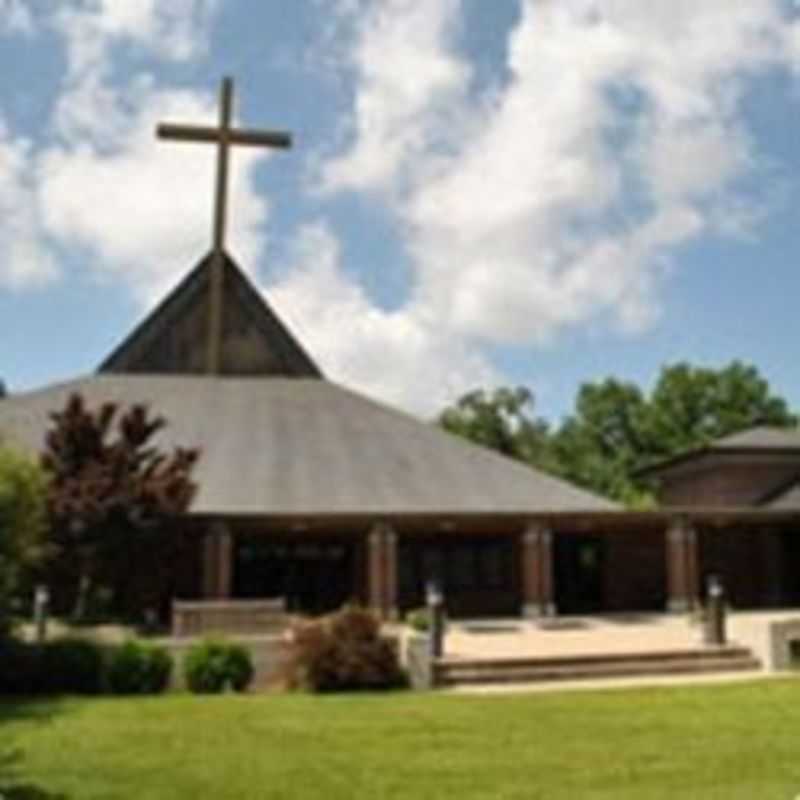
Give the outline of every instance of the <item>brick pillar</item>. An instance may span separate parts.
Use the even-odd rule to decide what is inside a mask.
[[[367,604],[377,615],[383,616],[383,609],[385,592],[384,585],[383,546],[383,528],[379,525],[375,525],[367,535],[367,552],[366,557],[367,579]]]
[[[367,539],[367,594],[368,606],[383,619],[391,619],[397,617],[397,533],[384,524],[377,524],[369,531]]]
[[[693,610],[698,605],[699,585],[698,562],[698,539],[696,529],[686,520],[678,519],[671,522],[666,533],[667,611],[681,613]]]
[[[233,537],[227,526],[223,523],[215,523],[209,527],[203,539],[202,578],[202,594],[204,599],[224,599],[230,597],[232,580],[233,556]]]
[[[531,618],[556,614],[553,598],[552,553],[552,531],[537,523],[529,525],[522,535],[520,545],[520,571],[522,590],[522,615]]]
[[[217,574],[216,569],[216,538],[212,530],[208,530],[203,534],[202,547],[202,578],[201,582],[203,599],[213,599],[216,595]]]
[[[384,611],[386,618],[393,620],[398,619],[398,561],[397,557],[398,547],[398,535],[393,529],[387,528],[384,532],[384,587],[385,591],[384,598]]]
[[[217,532],[218,549],[217,594],[218,599],[226,599],[231,597],[233,573],[234,539],[230,529],[223,524]]]

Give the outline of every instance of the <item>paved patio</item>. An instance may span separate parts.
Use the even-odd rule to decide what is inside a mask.
[[[535,621],[515,619],[484,621],[459,621],[451,624],[445,643],[447,656],[452,658],[555,657],[607,654],[632,654],[659,651],[678,651],[703,648],[701,627],[690,615],[652,614],[628,614],[585,617],[564,617]],[[557,681],[553,682],[480,684],[458,686],[446,690],[460,693],[485,694],[527,692],[578,691],[604,689],[726,683],[787,677],[798,673],[767,672],[763,669],[728,673],[604,678]],[[728,642],[749,648],[764,666],[769,662],[768,626],[773,621],[800,620],[800,609],[731,613],[728,617]]]
[[[660,614],[624,614],[620,615],[576,617],[557,617],[539,620],[508,619],[504,620],[454,621],[449,627],[445,643],[446,654],[450,657],[478,658],[551,657],[683,650],[703,647],[701,626],[688,615]],[[728,638],[730,642],[749,647],[758,658],[765,661],[766,633],[769,622],[788,619],[800,619],[800,609],[792,610],[741,612],[731,613],[728,618]]]

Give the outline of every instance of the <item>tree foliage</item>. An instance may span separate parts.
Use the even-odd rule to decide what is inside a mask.
[[[546,463],[549,455],[548,442],[548,426],[545,420],[533,416],[534,401],[531,392],[523,387],[500,388],[493,391],[477,390],[464,395],[454,406],[444,410],[437,421],[445,430],[513,458],[532,463]]]
[[[14,596],[26,586],[26,579],[41,560],[45,551],[44,538],[46,522],[45,500],[46,492],[46,476],[37,463],[11,448],[0,446],[0,634],[8,626],[9,605]]]
[[[719,437],[757,425],[792,427],[798,423],[784,399],[773,393],[769,385],[754,366],[735,361],[718,370],[681,363],[665,366],[649,395],[635,384],[611,377],[579,387],[573,412],[551,429],[544,420],[532,418],[533,397],[526,388],[471,392],[441,414],[438,421],[446,430],[559,475],[579,485],[633,506],[652,503],[652,489],[637,471],[661,459],[701,446]]]
[[[55,544],[61,555],[73,568],[78,583],[74,615],[84,615],[90,587],[98,581],[117,587],[120,574],[133,574],[132,563],[148,554],[155,568],[167,542],[163,534],[166,523],[187,509],[196,489],[190,475],[198,457],[196,449],[178,448],[166,455],[149,442],[167,424],[162,417],[152,417],[144,405],[135,405],[122,412],[111,402],[94,411],[87,408],[80,394],[72,394],[62,410],[51,414],[52,425],[46,436],[42,463],[50,477],[47,499],[47,507]]]

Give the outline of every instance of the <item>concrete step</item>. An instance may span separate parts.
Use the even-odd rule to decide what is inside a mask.
[[[528,683],[549,681],[612,678],[616,677],[657,676],[718,673],[759,670],[761,665],[748,649],[739,647],[657,652],[536,658],[466,659],[445,658],[437,661],[434,668],[436,684],[442,686],[485,683]]]

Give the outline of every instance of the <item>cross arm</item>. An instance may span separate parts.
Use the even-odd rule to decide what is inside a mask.
[[[227,133],[227,141],[233,144],[252,146],[264,146],[278,148],[291,148],[292,140],[291,134],[280,131],[265,131],[242,129],[230,129]],[[193,142],[209,142],[216,143],[221,140],[220,129],[213,127],[166,123],[159,123],[156,129],[159,138]]]

